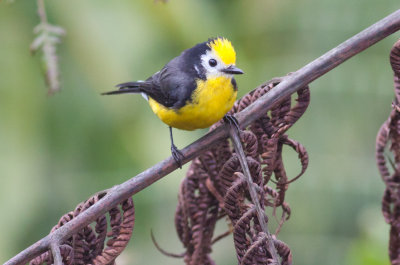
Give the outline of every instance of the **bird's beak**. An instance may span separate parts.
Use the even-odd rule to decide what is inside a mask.
[[[231,65],[221,70],[222,72],[230,74],[243,74],[244,72],[240,69],[233,65]]]

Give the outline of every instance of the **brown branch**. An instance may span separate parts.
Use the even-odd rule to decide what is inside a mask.
[[[287,77],[278,85],[236,116],[242,128],[246,127],[255,120],[259,118],[275,104],[308,84],[353,56],[357,54],[400,29],[400,9],[393,13],[338,46]],[[55,240],[59,242],[64,241],[100,216],[108,211],[122,201],[137,193],[178,168],[172,156],[165,160],[157,164],[136,176],[121,184],[113,187],[108,192],[100,201],[66,224],[21,252],[4,264],[9,265],[23,264],[40,254],[50,249],[51,243]],[[221,140],[227,138],[229,134],[229,130],[225,126],[221,126],[196,141],[182,150],[184,157],[183,162],[186,163],[214,145]]]
[[[61,265],[63,264],[61,255],[60,251],[60,247],[58,243],[55,241],[53,241],[50,245],[51,251],[53,256],[54,264],[55,265]]]
[[[255,187],[257,185],[253,182],[245,154],[243,148],[239,135],[239,131],[237,129],[234,125],[230,124],[229,129],[229,134],[234,146],[236,153],[238,154],[240,163],[245,177],[252,202],[254,205],[257,213],[257,217],[263,232],[265,233],[267,242],[267,248],[272,257],[274,264],[279,265],[281,264],[278,254],[274,245],[274,240],[271,234],[268,229],[267,223],[265,220],[265,213],[263,209],[260,204],[259,197]]]

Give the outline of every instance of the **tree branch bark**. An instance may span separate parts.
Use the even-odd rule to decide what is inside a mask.
[[[235,116],[239,122],[240,127],[244,128],[265,114],[272,106],[288,96],[339,65],[348,59],[357,54],[400,29],[400,9],[393,13],[356,35],[341,44],[297,71],[288,76],[278,85],[247,108]],[[153,183],[177,169],[177,165],[171,156],[138,175],[121,184],[115,186],[108,190],[107,195],[91,207],[66,224],[21,252],[6,262],[5,265],[12,265],[23,264],[35,257],[51,248],[51,244],[55,241],[62,242],[92,222],[99,216],[104,214],[119,203],[147,187]],[[229,133],[229,129],[225,126],[220,126],[199,139],[182,150],[184,156],[183,163],[187,163],[194,158],[219,141],[228,137]]]

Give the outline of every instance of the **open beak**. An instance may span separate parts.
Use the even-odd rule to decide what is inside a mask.
[[[222,72],[230,74],[243,74],[244,72],[240,69],[233,65],[232,65],[228,66],[228,67],[221,70]]]

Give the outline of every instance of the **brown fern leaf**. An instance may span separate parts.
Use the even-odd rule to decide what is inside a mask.
[[[134,225],[134,207],[132,197],[120,203],[119,207],[115,207],[108,211],[109,217],[109,224],[105,215],[101,216],[96,220],[94,226],[88,225],[70,238],[60,245],[60,250],[63,264],[83,264],[106,265],[115,264],[115,259],[125,248],[131,237]],[[51,232],[53,232],[73,219],[96,203],[101,203],[101,199],[106,195],[106,191],[95,195],[86,201],[79,204],[73,212],[70,212],[61,217],[57,225],[52,228]],[[50,264],[53,263],[53,255],[48,251],[30,261],[30,265]],[[107,230],[110,226],[110,231]]]
[[[273,260],[267,246],[267,234],[262,230],[254,205],[251,201],[247,183],[244,177],[238,157],[227,139],[193,161],[182,184],[175,219],[177,232],[186,250],[184,257],[187,265],[210,264],[214,263],[210,256],[212,244],[220,239],[212,241],[212,236],[217,220],[224,216],[228,216],[228,226],[232,227],[233,238],[239,264],[272,264]],[[291,183],[304,173],[308,164],[308,156],[304,147],[296,141],[289,138],[285,133],[302,115],[307,108],[310,99],[309,88],[305,87],[297,92],[297,102],[293,107],[291,96],[276,105],[264,116],[251,124],[248,129],[240,132],[240,136],[253,182],[262,208],[271,207],[275,210],[278,206],[282,208],[282,212],[276,233],[277,234],[291,213],[290,207],[285,201],[285,193]],[[244,109],[279,83],[283,78],[277,78],[270,81],[251,92],[235,103],[229,114],[238,112]],[[285,144],[297,151],[301,164],[301,172],[290,180],[286,173],[282,157],[282,149]],[[292,259],[290,247],[275,238],[274,244],[280,259],[281,264],[292,264]],[[211,131],[222,124],[221,121],[211,127]],[[268,218],[265,214],[264,218],[268,223]]]
[[[386,222],[390,225],[389,256],[391,264],[400,264],[400,167],[399,169],[400,161],[400,90],[400,40],[394,44],[390,54],[390,61],[394,74],[394,86],[395,98],[392,106],[393,108],[388,118],[379,130],[376,141],[376,158],[379,171],[386,186],[382,201],[382,212]],[[384,152],[388,148],[388,146],[393,155],[394,159],[392,172],[391,173],[388,167]]]

